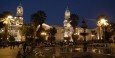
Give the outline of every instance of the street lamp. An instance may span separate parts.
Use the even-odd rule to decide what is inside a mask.
[[[47,39],[46,38],[47,34],[44,30],[43,32],[40,33],[42,34],[40,34],[43,39],[44,37],[46,41]]]

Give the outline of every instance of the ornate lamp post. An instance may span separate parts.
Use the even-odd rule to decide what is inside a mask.
[[[86,52],[87,50],[87,44],[86,37],[88,34],[86,31],[87,25],[84,19],[82,22],[82,24],[81,29],[82,27],[84,31],[82,31],[84,32],[79,34],[82,35],[84,37],[83,46],[84,44],[83,51]]]

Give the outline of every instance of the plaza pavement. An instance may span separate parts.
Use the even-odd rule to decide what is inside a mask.
[[[87,53],[81,52],[73,52],[71,53],[63,53],[59,54],[64,56],[64,58],[72,58],[70,57],[75,58],[83,58],[87,57],[96,58],[115,58],[115,55],[112,56],[103,54],[91,53],[89,53],[85,52]],[[20,48],[16,46],[14,47],[16,48],[12,49],[9,47],[4,48],[0,48],[0,58],[16,58],[17,55],[19,50],[21,50],[21,54],[22,53],[22,49],[20,46]],[[32,57],[36,58],[35,54],[35,50],[36,51],[40,51],[45,52],[45,55],[50,55],[54,54],[55,55],[54,53],[57,53],[53,51],[58,51],[58,48],[57,50],[53,50],[56,48],[51,49],[53,48],[49,48],[49,50],[45,49],[47,50],[42,50],[45,48],[40,48],[36,47],[34,50],[34,54],[32,51],[26,58],[34,58]],[[112,44],[111,47],[114,48],[115,48],[115,45]],[[36,55],[38,53],[39,54],[39,52],[36,53]],[[115,50],[114,49],[114,51],[115,51]],[[61,56],[60,55],[60,57],[61,57]],[[38,55],[37,55],[37,56],[38,56]]]
[[[115,53],[114,55],[106,54],[102,54],[90,52],[68,52],[64,53],[66,52],[62,52],[58,49],[60,49],[59,45],[58,48],[54,47],[37,47],[30,53],[31,54],[26,57],[29,58],[39,58],[41,54],[43,57],[44,58],[53,58],[53,56],[50,55],[54,55],[54,57],[55,58],[115,58]],[[70,48],[69,46],[68,48]],[[65,48],[64,47],[64,49],[65,49]],[[58,57],[56,57],[56,56],[57,56]]]
[[[11,47],[6,47],[4,48],[0,48],[0,58],[16,58],[17,54],[19,50],[19,48],[18,47],[14,47],[12,50]]]

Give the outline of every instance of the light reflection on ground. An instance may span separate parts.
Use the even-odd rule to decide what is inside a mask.
[[[70,47],[70,46],[66,46],[66,47],[60,47],[59,45],[58,47],[39,47],[39,48],[38,47],[34,49],[33,53],[31,53],[32,54],[32,57],[35,57],[36,58],[36,57],[44,57],[45,58],[45,57],[50,57],[50,58],[53,58],[53,57],[67,57],[68,56],[68,57],[73,57],[73,55],[74,55],[74,57],[84,56],[82,54],[85,54],[83,53],[83,47]],[[105,48],[105,47],[98,47],[98,48],[94,48],[94,47],[88,47],[87,52],[89,52],[89,53],[100,54],[100,55],[115,55],[115,52],[112,51],[112,49],[109,48]],[[74,55],[75,54],[75,55]],[[80,55],[81,54],[81,55]]]

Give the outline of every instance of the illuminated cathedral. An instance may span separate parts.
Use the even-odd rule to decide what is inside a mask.
[[[8,26],[8,31],[9,35],[14,37],[15,39],[15,41],[24,41],[24,39],[22,35],[21,36],[20,28],[23,24],[23,8],[21,4],[21,0],[20,0],[19,7],[18,5],[16,10],[17,10],[16,12],[16,16],[14,17],[9,18],[10,22],[10,24]]]
[[[65,40],[67,40],[65,38],[68,38],[69,41],[73,41],[72,36],[73,32],[73,28],[70,23],[71,19],[70,21],[70,12],[68,8],[68,6],[65,12],[65,16],[64,25],[64,35],[63,35]]]

